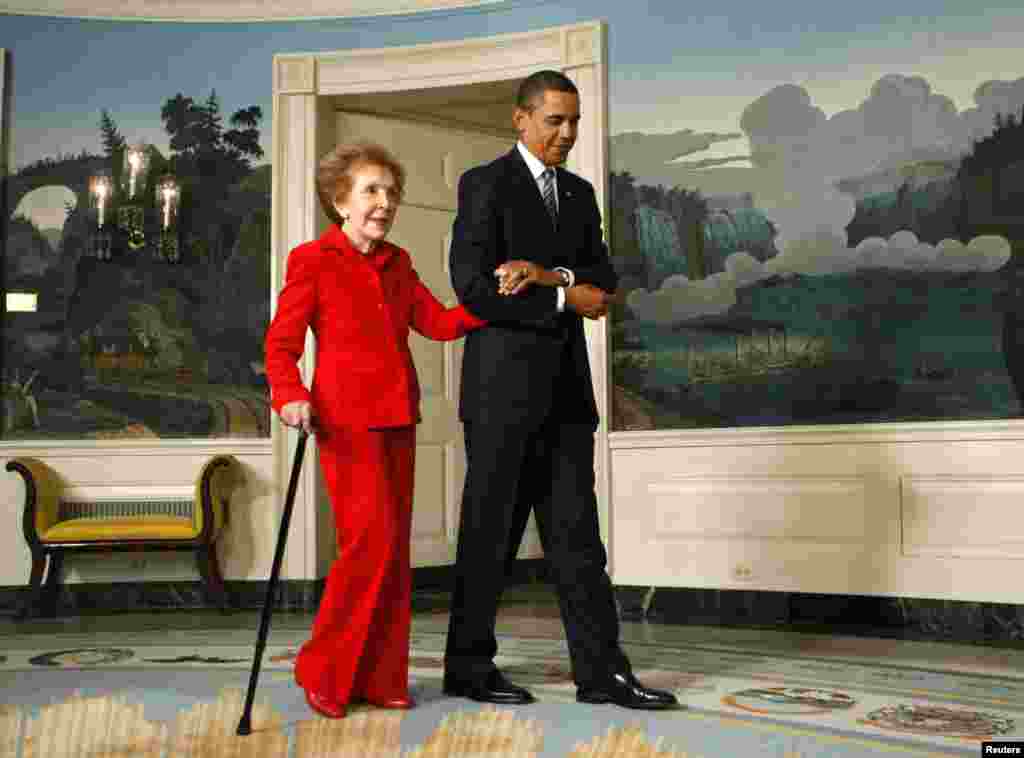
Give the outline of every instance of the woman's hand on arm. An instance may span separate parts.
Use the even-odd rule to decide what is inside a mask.
[[[283,422],[288,426],[297,428],[301,428],[308,433],[312,433],[314,429],[314,416],[311,403],[306,401],[292,401],[284,405],[281,410],[280,415]]]
[[[562,277],[555,271],[547,269],[534,262],[522,260],[512,260],[502,264],[495,269],[494,274],[498,281],[498,292],[502,295],[516,295],[534,284],[542,286],[555,287],[564,285]]]
[[[468,332],[486,325],[487,321],[478,318],[464,306],[447,307],[439,301],[419,278],[415,271],[410,271],[414,281],[411,326],[419,333],[427,338],[439,341],[446,341],[460,338]]]

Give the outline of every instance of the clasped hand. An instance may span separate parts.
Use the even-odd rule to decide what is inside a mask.
[[[549,270],[534,262],[522,260],[506,261],[493,272],[498,281],[498,292],[502,295],[517,295],[533,284],[544,286],[559,286],[563,283],[557,272]],[[587,284],[581,284],[566,288],[566,306],[578,314],[591,319],[597,319],[605,315],[613,297],[600,288]]]
[[[285,404],[281,409],[280,417],[284,424],[291,427],[300,428],[304,429],[308,433],[313,433],[315,421],[311,403],[307,401],[293,401]]]

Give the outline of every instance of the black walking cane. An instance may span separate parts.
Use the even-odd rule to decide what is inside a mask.
[[[309,434],[305,429],[301,429],[297,445],[289,483],[271,572],[264,603],[254,658],[244,710],[237,729],[237,736],[248,736],[251,732],[251,714],[260,667],[267,637],[272,606],[280,572],[300,472],[306,443]]]

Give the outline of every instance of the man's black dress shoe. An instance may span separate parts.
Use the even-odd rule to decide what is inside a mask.
[[[465,697],[478,702],[501,704],[526,704],[535,701],[532,695],[528,690],[517,686],[508,681],[496,667],[484,677],[479,679],[466,681],[458,680],[446,674],[444,678],[444,694]]]
[[[645,687],[630,673],[616,673],[610,680],[598,685],[580,686],[577,690],[577,701],[591,704],[612,703],[626,708],[641,709],[665,709],[677,707],[679,702],[674,695],[669,692]]]

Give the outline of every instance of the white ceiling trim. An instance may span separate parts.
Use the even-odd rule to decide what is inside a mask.
[[[131,4],[120,0],[34,0],[30,3],[25,0],[0,0],[0,13],[41,16],[136,21],[211,22],[244,22],[356,18],[421,13],[433,11],[459,9],[498,4],[504,0],[289,0],[273,2],[269,0],[135,0]]]

